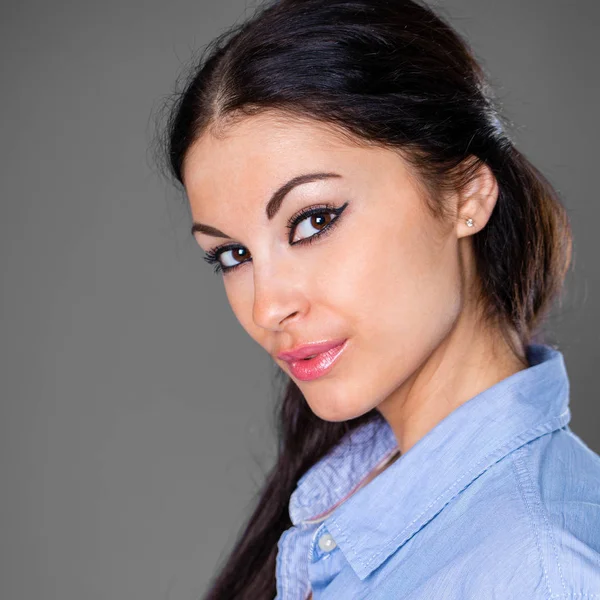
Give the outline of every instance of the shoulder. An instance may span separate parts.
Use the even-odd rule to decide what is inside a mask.
[[[379,570],[373,572],[371,583],[377,591],[368,598],[385,600],[392,597],[456,600],[600,600],[600,458],[567,428],[563,427],[550,433],[545,433],[504,455],[466,483],[462,474],[460,481],[466,484],[423,526],[399,548]]]
[[[600,457],[568,428],[564,427],[527,443],[506,456],[485,474],[479,492],[473,498],[486,499],[481,505],[488,508],[473,512],[482,527],[489,526],[487,544],[492,544],[498,552],[491,551],[490,556],[497,566],[489,565],[492,570],[503,567],[512,571],[506,573],[516,586],[522,586],[540,595],[530,596],[553,599],[600,600]]]
[[[522,447],[512,458],[516,480],[525,501],[530,497],[532,502],[539,502],[537,509],[529,502],[525,502],[533,524],[537,527],[546,526],[551,534],[557,536],[565,550],[574,549],[572,545],[566,543],[567,538],[580,540],[582,544],[594,551],[596,560],[600,554],[600,456],[593,451],[575,434],[567,426]],[[600,563],[595,566],[600,570]]]
[[[525,495],[529,492],[533,501],[539,500],[539,507],[529,506],[532,526],[548,539],[542,550],[545,561],[554,566],[557,577],[557,583],[563,591],[596,593],[600,599],[600,456],[594,452],[567,426],[524,447],[523,452],[515,460],[518,481]]]

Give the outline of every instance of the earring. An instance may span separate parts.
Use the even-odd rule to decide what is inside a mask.
[[[473,219],[469,217],[469,218],[466,219],[466,225],[469,227],[473,227],[474,225]]]

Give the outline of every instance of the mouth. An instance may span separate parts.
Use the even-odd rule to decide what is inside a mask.
[[[346,339],[339,338],[320,342],[306,343],[289,350],[280,352],[277,356],[280,360],[288,362],[296,361],[307,358],[312,358],[344,343]]]
[[[307,357],[286,361],[293,376],[298,379],[304,381],[308,381],[316,379],[330,372],[337,363],[342,355],[348,344],[348,338],[340,344],[320,353],[313,353]]]

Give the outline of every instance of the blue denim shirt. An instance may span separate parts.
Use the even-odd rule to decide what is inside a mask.
[[[356,428],[300,478],[288,504],[292,526],[280,535],[276,566],[277,600],[305,600],[312,590],[314,600],[480,600],[495,599],[600,600],[600,457],[570,430],[569,383],[562,353],[549,345],[533,344],[526,348],[530,367],[511,375],[458,407],[374,479],[355,491],[366,476],[397,451],[397,443],[389,424],[382,418]]]

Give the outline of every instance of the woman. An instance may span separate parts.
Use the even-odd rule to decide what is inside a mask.
[[[264,5],[254,16],[217,38],[172,106],[165,139],[169,168],[188,196],[194,224],[191,232],[223,280],[232,311],[248,334],[269,353],[289,381],[280,409],[280,452],[252,515],[206,599],[344,600],[365,599],[600,598],[600,458],[569,429],[569,383],[561,351],[541,341],[541,327],[560,291],[571,259],[570,226],[552,185],[511,143],[480,67],[465,42],[425,5],[407,0],[284,0]]]

